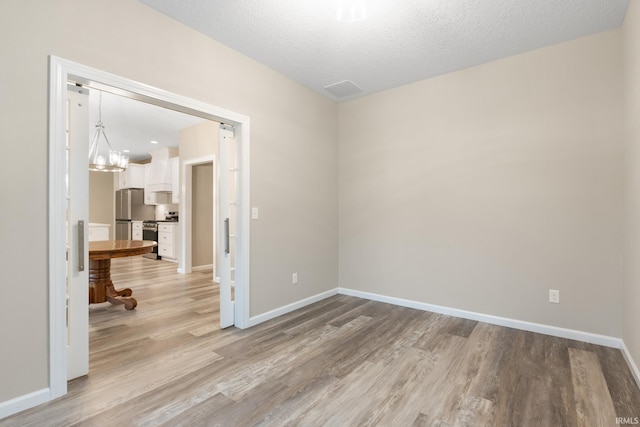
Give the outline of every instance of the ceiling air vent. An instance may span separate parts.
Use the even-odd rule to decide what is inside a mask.
[[[349,80],[345,80],[340,82],[323,87],[328,92],[335,96],[340,98],[354,95],[362,92],[363,91]]]

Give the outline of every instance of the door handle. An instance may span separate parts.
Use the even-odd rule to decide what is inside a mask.
[[[84,244],[85,224],[83,220],[78,220],[78,240],[77,244],[78,254],[78,271],[82,273],[85,269],[85,257]]]
[[[225,253],[228,254],[229,254],[230,250],[230,245],[229,240],[230,242],[229,225],[229,218],[226,218],[225,221]]]

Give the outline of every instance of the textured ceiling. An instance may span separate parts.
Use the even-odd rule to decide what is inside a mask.
[[[346,100],[553,44],[617,27],[622,24],[630,0],[364,0],[368,17],[357,22],[342,22],[334,19],[336,3],[348,0],[139,0],[153,8],[274,69],[333,100]],[[340,96],[348,84],[342,84],[329,92],[324,87],[345,81],[350,82],[362,91],[353,95]]]

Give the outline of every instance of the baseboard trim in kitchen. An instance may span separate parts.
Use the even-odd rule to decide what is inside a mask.
[[[563,338],[571,339],[614,348],[621,348],[622,340],[618,338],[547,325],[513,319],[479,313],[399,298],[344,288],[339,288],[339,293],[342,294],[417,309],[467,319],[479,321],[486,323]]]
[[[208,264],[210,265],[193,266],[192,268],[192,272],[209,271],[213,270],[213,264]]]
[[[249,321],[248,327],[251,327],[285,314],[286,314],[314,303],[338,294],[338,287],[333,289],[329,290],[304,299],[284,306],[259,315],[250,318]]]
[[[51,399],[50,394],[50,388],[45,388],[40,390],[29,393],[0,403],[0,420],[11,415],[47,402]]]

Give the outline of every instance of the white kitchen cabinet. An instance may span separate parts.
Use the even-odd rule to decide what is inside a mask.
[[[179,157],[175,157],[170,159],[172,177],[171,175],[172,183],[172,190],[171,203],[175,204],[179,204],[180,200],[180,187],[179,183],[180,175],[180,164]]]
[[[143,240],[142,221],[132,221],[132,240]]]
[[[145,185],[145,191],[150,192],[172,192],[172,168],[171,159],[172,159],[178,156],[178,148],[170,147],[165,147],[153,151],[150,153],[152,157],[151,162],[147,167]]]
[[[150,205],[171,204],[172,202],[171,183],[167,184],[162,184],[158,182],[158,168],[162,168],[157,164],[163,161],[157,161],[155,163],[152,159],[152,162],[145,165],[144,174],[145,183],[144,190],[144,203]],[[167,173],[163,173],[163,180],[171,180],[171,177],[166,177]],[[173,159],[166,158],[164,161],[168,164],[169,160]]]
[[[166,223],[160,222],[158,225],[158,254],[164,259],[172,261],[177,261],[178,252],[179,222]]]
[[[118,189],[143,188],[145,187],[145,165],[139,164],[130,163],[126,170],[118,173]]]
[[[152,192],[144,191],[144,204],[149,205],[171,204],[171,193],[161,192]]]

